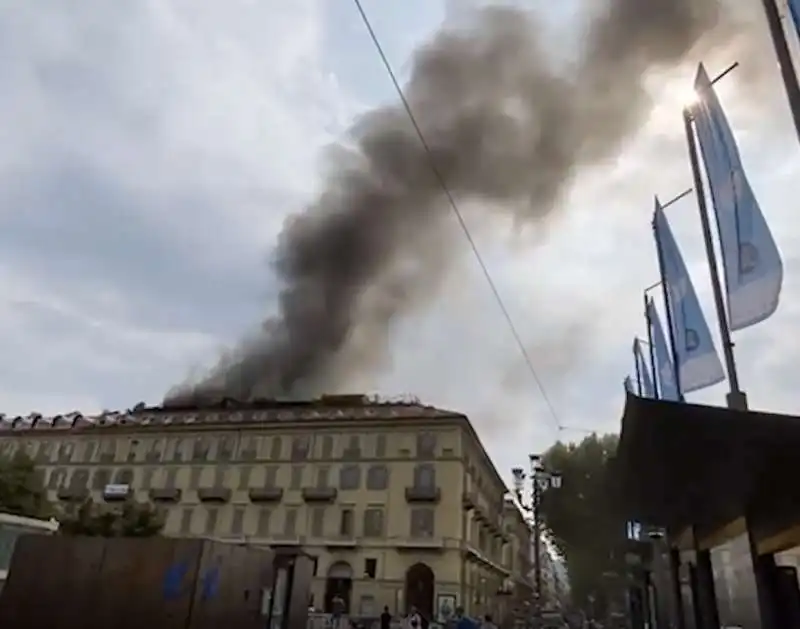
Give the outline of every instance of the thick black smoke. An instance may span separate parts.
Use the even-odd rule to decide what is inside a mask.
[[[580,49],[568,61],[555,59],[545,48],[542,29],[529,14],[512,8],[490,8],[474,12],[465,23],[447,26],[415,54],[406,94],[432,150],[434,163],[455,196],[486,212],[511,213],[517,220],[537,221],[558,209],[560,199],[579,170],[613,156],[623,142],[643,124],[651,105],[642,83],[648,71],[676,66],[700,39],[719,36],[723,16],[716,0],[610,0],[592,3]],[[350,143],[339,147],[323,192],[314,204],[288,220],[277,244],[274,266],[282,285],[279,313],[229,355],[202,382],[177,388],[168,395],[168,402],[200,401],[222,395],[238,398],[307,396],[338,389],[351,377],[370,368],[385,349],[390,323],[433,290],[443,275],[453,235],[458,231],[430,162],[402,106],[375,109],[352,125]]]

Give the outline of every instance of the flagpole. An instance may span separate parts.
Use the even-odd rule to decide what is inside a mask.
[[[705,189],[698,154],[698,150],[693,127],[693,117],[689,107],[685,107],[683,111],[683,118],[697,204],[700,216],[703,236],[708,262],[724,357],[730,389],[727,399],[728,407],[739,410],[747,410],[747,401],[746,394],[740,389],[731,336],[727,320],[725,303],[720,280],[719,270],[715,253],[706,199]]]
[[[653,382],[654,399],[660,399],[662,394],[658,376],[652,332],[652,322],[650,318],[648,304],[648,291],[658,286],[658,282],[644,290],[643,295],[648,341],[650,356],[651,369]]]
[[[796,132],[800,140],[800,85],[791,55],[785,31],[782,24],[780,12],[776,0],[762,0],[775,52],[777,58]]]
[[[634,356],[635,369],[636,373],[638,395],[641,397],[642,395],[642,379],[641,368],[636,350],[636,341],[639,339],[635,339],[632,349]]]
[[[669,289],[665,277],[665,266],[661,242],[656,220],[654,215],[652,226],[654,231],[661,284],[666,313],[666,317],[668,330],[668,336],[670,343],[675,381],[679,401],[684,401],[681,383],[679,358],[673,322],[672,305],[669,293]],[[662,211],[691,194],[693,190],[690,188],[663,205],[659,204]],[[657,196],[655,201],[658,203]]]

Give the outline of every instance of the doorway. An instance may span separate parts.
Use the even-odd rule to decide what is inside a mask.
[[[339,611],[346,615],[350,613],[351,607],[351,600],[353,580],[353,570],[349,563],[342,561],[338,561],[331,565],[327,573],[324,602],[324,609],[325,613],[332,613]],[[336,610],[334,603],[335,599],[340,599],[344,609]]]
[[[435,576],[433,571],[427,564],[421,563],[417,563],[409,568],[406,573],[405,586],[405,599],[409,612],[412,607],[416,608],[426,623],[428,623],[435,620],[434,611],[434,602]]]

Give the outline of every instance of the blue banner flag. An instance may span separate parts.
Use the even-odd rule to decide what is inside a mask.
[[[641,384],[641,396],[648,398],[655,398],[655,391],[651,375],[651,368],[643,353],[640,340],[635,337],[633,345],[633,350],[637,373]]]
[[[680,401],[680,396],[676,383],[670,350],[657,312],[652,299],[648,299],[646,316],[653,343],[658,379],[658,385],[661,399],[671,401]]]
[[[701,63],[694,86],[700,99],[694,110],[694,118],[700,149],[705,166],[717,222],[724,269],[728,311],[729,327],[732,331],[752,326],[770,317],[777,309],[782,288],[783,265],[780,253],[745,174],[734,136],[705,68]]]
[[[797,34],[800,35],[800,0],[788,0],[788,6],[789,10],[792,20],[794,26]]]
[[[662,277],[667,289],[672,327],[672,336],[675,346],[680,389],[684,394],[717,384],[725,379],[725,374],[689,273],[665,215],[657,197],[655,201],[654,232],[659,255]]]

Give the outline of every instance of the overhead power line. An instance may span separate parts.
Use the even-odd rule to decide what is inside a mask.
[[[553,404],[536,370],[514,322],[495,282],[481,254],[476,242],[450,189],[436,162],[435,158],[400,83],[366,12],[360,0],[353,0],[359,14],[386,71],[426,154],[432,173],[436,179],[468,243],[526,365],[548,409],[556,429],[560,432],[563,428]]]

